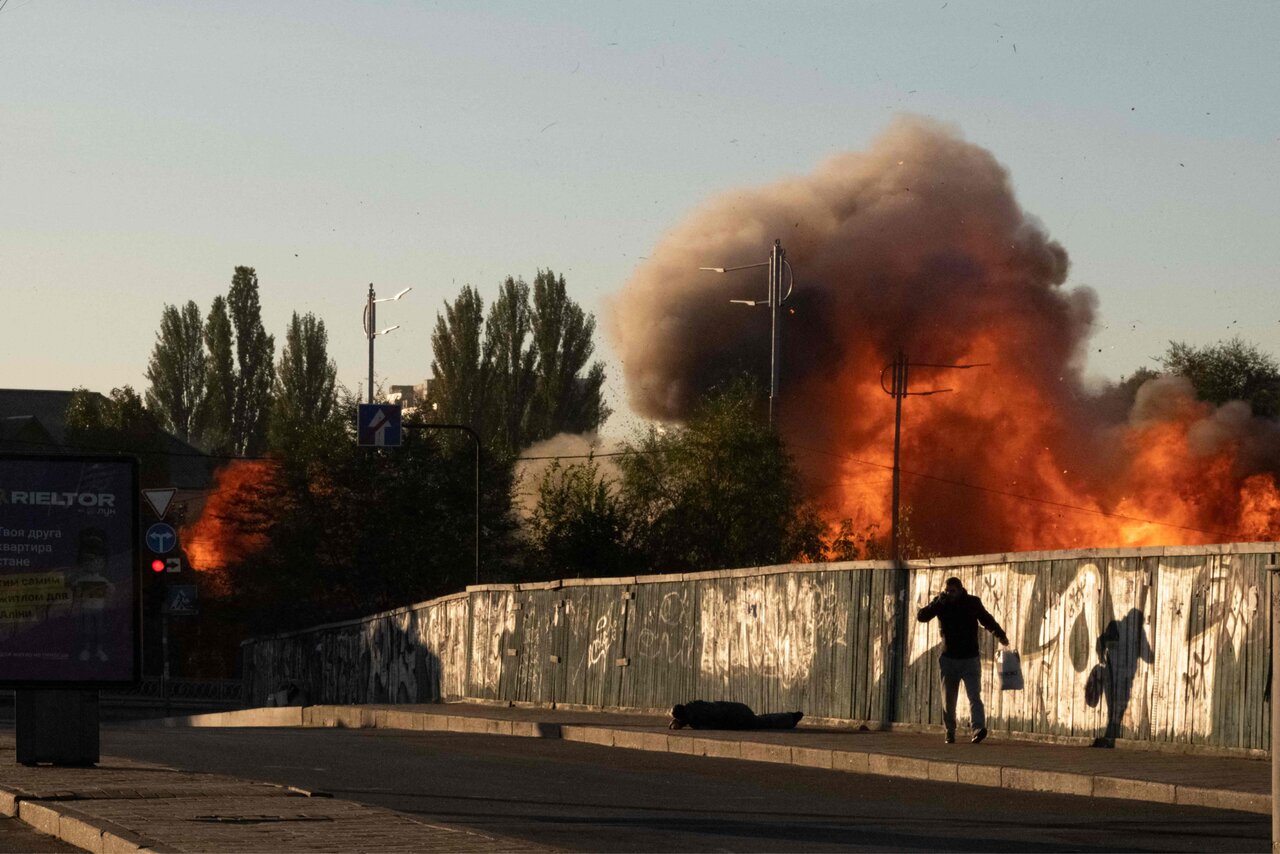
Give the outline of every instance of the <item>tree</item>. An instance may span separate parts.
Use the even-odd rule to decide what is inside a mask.
[[[202,320],[199,308],[194,301],[189,301],[180,309],[173,305],[166,305],[163,310],[160,328],[146,373],[150,386],[145,393],[146,404],[163,428],[185,441],[199,444],[201,437],[200,419],[206,391],[207,360],[204,349]]]
[[[527,418],[525,443],[542,440],[563,432],[582,433],[597,430],[611,413],[602,398],[602,387],[605,376],[603,363],[598,361],[591,365],[585,377],[579,376],[594,351],[595,320],[568,297],[564,278],[547,269],[538,271],[534,282],[531,321],[533,350],[536,362],[536,376]]]
[[[208,353],[204,407],[200,421],[205,450],[228,453],[232,451],[232,414],[234,410],[236,384],[231,321],[228,313],[226,299],[220,295],[214,298],[204,326],[204,340]]]
[[[336,365],[327,354],[327,333],[324,322],[311,313],[300,316],[295,311],[291,318],[277,371],[271,406],[271,418],[268,432],[271,446],[279,451],[317,440],[337,439],[340,428],[334,422],[337,412],[335,392],[336,386]]]
[[[1248,401],[1255,416],[1269,418],[1280,416],[1280,365],[1274,357],[1261,351],[1258,347],[1237,338],[1198,348],[1182,342],[1170,342],[1170,347],[1160,360],[1161,367],[1167,372],[1183,376],[1190,380],[1200,399],[1219,405],[1231,400]]]
[[[538,501],[527,525],[532,576],[545,579],[617,575],[632,571],[637,567],[637,561],[628,544],[626,517],[614,486],[602,476],[594,459],[564,466],[557,460],[544,473],[538,486]]]
[[[236,266],[227,301],[235,341],[236,361],[235,393],[231,422],[231,439],[234,452],[244,455],[258,455],[265,446],[270,399],[274,378],[274,339],[265,332],[261,319],[258,279],[253,267]]]
[[[484,360],[482,346],[483,300],[473,288],[466,285],[452,304],[446,302],[443,315],[438,315],[431,340],[433,353],[431,399],[437,407],[436,413],[441,420],[467,424],[483,435],[483,415],[488,403],[488,368]]]
[[[483,437],[487,445],[505,455],[562,432],[581,433],[597,429],[611,413],[601,397],[605,374],[603,362],[587,365],[594,348],[595,320],[568,297],[564,278],[539,269],[532,292],[524,280],[507,276],[482,326],[483,301],[470,285],[438,317],[432,338],[434,378],[431,395],[438,419],[468,424]]]
[[[140,477],[145,485],[170,483],[161,428],[138,394],[129,385],[112,389],[108,397],[82,388],[75,388],[68,402],[65,416],[67,445],[93,452],[116,452],[138,455],[141,465]]]
[[[778,563],[798,559],[816,559],[821,553],[821,522],[801,498],[797,469],[776,432],[759,416],[760,396],[753,382],[739,380],[705,398],[684,428],[664,431],[652,426],[639,440],[629,444],[619,462],[622,473],[620,499],[630,526],[629,542],[651,569],[665,571],[718,568]]]
[[[525,446],[525,427],[528,405],[534,391],[537,354],[527,343],[532,324],[528,285],[522,280],[507,276],[486,320],[483,359],[490,367],[492,416],[489,425],[493,443],[512,453]]]
[[[473,458],[469,446],[449,441],[447,433],[415,430],[407,433],[394,455],[356,446],[354,439],[285,448],[274,463],[239,496],[223,519],[235,532],[261,535],[265,541],[263,549],[227,567],[231,600],[227,606],[251,632],[268,632],[357,616],[457,591],[473,580]],[[508,580],[503,556],[515,552],[510,515],[510,466],[488,461],[481,473],[484,581]],[[344,393],[336,410],[343,415],[353,414],[358,400]],[[355,419],[338,416],[333,422],[350,431]]]

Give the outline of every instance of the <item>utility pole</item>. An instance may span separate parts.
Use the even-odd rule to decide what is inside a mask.
[[[770,256],[770,292],[769,303],[771,315],[771,338],[770,347],[771,357],[769,411],[769,426],[774,424],[777,398],[780,361],[779,345],[780,339],[780,306],[782,299],[782,274],[785,261],[785,252],[781,246],[780,240],[775,240]]]
[[[909,364],[903,352],[899,350],[892,365],[893,373],[891,393],[895,401],[895,421],[892,478],[891,541],[890,553],[896,564],[901,558],[900,545],[900,455],[902,402],[907,392],[907,381]]]
[[[771,315],[770,341],[769,424],[773,427],[777,407],[780,359],[779,349],[781,328],[780,323],[781,304],[789,298],[794,288],[794,275],[779,239],[774,241],[768,262],[730,267],[699,267],[703,271],[722,273],[762,267],[769,267],[768,297],[764,300],[730,300],[731,303],[751,306],[762,305],[769,306]],[[784,268],[789,278],[787,289],[783,294],[783,278]]]
[[[1272,799],[1271,816],[1272,841],[1271,848],[1272,852],[1280,852],[1280,748],[1280,704],[1277,697],[1277,663],[1280,659],[1277,654],[1280,650],[1280,567],[1273,567],[1267,573],[1270,586],[1271,658],[1267,687],[1271,713],[1270,718],[1271,794]]]
[[[372,404],[374,400],[374,340],[377,336],[384,335],[400,327],[397,324],[378,331],[376,324],[376,304],[382,302],[397,301],[410,291],[412,287],[403,289],[392,298],[376,299],[374,284],[369,283],[366,305],[364,309],[363,322],[364,329],[368,342],[368,378],[367,403]]]
[[[366,313],[365,329],[368,341],[368,370],[367,403],[373,404],[374,400],[374,344],[376,324],[376,305],[374,284],[370,282],[368,290]]]
[[[963,364],[911,363],[903,351],[899,349],[893,362],[882,368],[880,379],[882,390],[895,399],[894,451],[892,473],[891,541],[890,546],[891,558],[896,563],[901,563],[900,496],[900,461],[902,402],[906,396],[925,396],[954,391],[950,388],[934,389],[923,391],[910,391],[908,384],[909,368],[913,366],[942,369],[964,369],[986,366],[990,363]],[[885,375],[892,369],[892,384],[890,388],[885,388]]]

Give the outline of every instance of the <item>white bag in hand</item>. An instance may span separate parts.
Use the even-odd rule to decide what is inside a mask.
[[[1000,690],[1023,690],[1024,682],[1021,666],[1019,653],[1014,650],[997,650],[996,657],[996,668]]]

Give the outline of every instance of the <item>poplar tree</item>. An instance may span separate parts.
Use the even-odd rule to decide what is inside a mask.
[[[431,366],[433,377],[430,396],[437,408],[435,414],[441,420],[466,424],[484,436],[484,412],[487,406],[489,372],[482,353],[483,300],[475,289],[466,285],[452,304],[446,302],[443,314],[438,314],[431,339],[433,355]]]
[[[266,334],[261,319],[258,279],[253,267],[236,266],[227,300],[235,342],[236,372],[231,423],[231,442],[235,453],[252,456],[261,453],[265,447],[271,393],[274,380],[274,338]]]
[[[271,447],[282,450],[295,449],[310,438],[321,437],[333,423],[335,413],[336,365],[327,354],[327,333],[324,322],[309,312],[302,316],[294,312],[291,317],[277,370],[271,406],[271,419],[268,431]]]
[[[587,366],[594,349],[595,320],[568,296],[564,278],[549,269],[538,271],[532,290],[522,278],[506,277],[486,317],[482,299],[471,286],[464,287],[457,299],[438,316],[432,339],[432,398],[439,420],[464,423],[478,431],[490,447],[512,454],[532,443],[564,432],[579,433],[597,430],[611,412],[603,402],[604,364],[598,361]]]
[[[536,365],[536,377],[527,419],[525,444],[548,438],[562,432],[579,433],[594,431],[609,417],[610,410],[602,400],[602,388],[605,376],[603,363],[598,361],[591,365],[584,377],[580,375],[594,351],[595,319],[568,297],[564,278],[547,269],[539,271],[534,281],[531,320],[531,328]]]
[[[204,449],[216,452],[232,452],[232,413],[234,408],[236,383],[231,322],[225,297],[219,295],[214,298],[204,326],[204,341],[207,351],[206,389],[200,421]]]
[[[491,433],[496,444],[512,452],[524,447],[526,411],[536,383],[537,352],[527,344],[532,325],[528,285],[522,280],[508,276],[500,288],[499,295],[490,309],[485,326],[484,361],[491,366],[491,400],[494,406]]]
[[[202,320],[199,308],[194,301],[189,301],[180,309],[172,304],[164,307],[156,342],[145,374],[151,385],[145,392],[146,405],[162,428],[183,440],[199,444],[201,439],[200,418],[206,390],[206,376],[207,360],[204,349]]]

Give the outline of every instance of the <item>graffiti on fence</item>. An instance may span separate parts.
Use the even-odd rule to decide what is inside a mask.
[[[1265,681],[1269,665],[1266,571],[1271,555],[1260,550],[1226,554],[1210,549],[1169,554],[1058,553],[1041,558],[967,564],[959,559],[901,570],[861,567],[711,576],[647,585],[585,584],[546,594],[492,588],[335,627],[253,642],[246,647],[247,690],[251,703],[289,684],[304,686],[312,702],[422,702],[450,696],[546,702],[552,673],[569,701],[599,704],[625,697],[658,705],[681,701],[690,684],[727,698],[732,691],[792,692],[811,699],[815,717],[865,709],[873,693],[896,684],[898,720],[936,722],[937,623],[902,622],[898,607],[920,608],[952,573],[981,598],[1023,656],[1025,691],[998,692],[986,667],[984,685],[991,721],[1018,730],[1115,739],[1186,740],[1260,749],[1269,742]],[[646,665],[625,669],[628,654]]]

